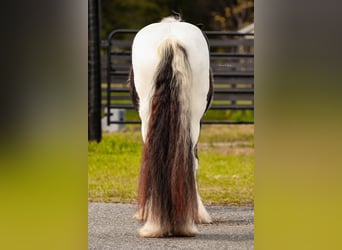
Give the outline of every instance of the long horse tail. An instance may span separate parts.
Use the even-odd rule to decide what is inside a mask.
[[[193,144],[191,140],[190,129],[191,114],[189,97],[192,83],[192,73],[185,47],[175,39],[165,39],[158,48],[160,59],[154,78],[154,93],[151,100],[151,108],[146,139],[144,145],[142,163],[139,181],[138,204],[142,212],[142,217],[153,224],[159,224],[161,234],[154,237],[169,235],[195,235],[197,231],[194,225],[197,218],[197,203]]]

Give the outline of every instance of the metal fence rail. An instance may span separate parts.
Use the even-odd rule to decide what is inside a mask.
[[[208,39],[210,50],[211,67],[213,71],[214,83],[214,100],[209,110],[231,110],[232,112],[249,110],[254,112],[254,34],[246,34],[235,32],[204,31]],[[102,79],[102,104],[106,109],[107,124],[139,124],[140,120],[112,120],[112,109],[132,109],[134,108],[130,98],[127,82],[131,65],[131,48],[134,37],[138,30],[119,29],[111,32],[106,41],[102,41],[102,47],[106,49],[106,56],[102,58],[103,69],[101,74],[106,77]],[[206,119],[201,122],[207,124],[253,124],[254,120],[210,120]]]

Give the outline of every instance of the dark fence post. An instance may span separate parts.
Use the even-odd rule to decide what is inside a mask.
[[[100,37],[99,4],[99,0],[88,0],[88,141],[95,140],[99,142],[101,139],[101,80],[100,49]]]

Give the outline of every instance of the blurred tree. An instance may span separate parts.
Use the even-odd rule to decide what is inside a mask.
[[[180,13],[185,21],[196,24],[203,23],[203,30],[236,30],[253,22],[254,14],[254,0],[217,0],[213,1],[203,0],[143,0],[101,0],[101,22],[102,26],[101,35],[102,39],[105,39],[111,30],[122,28],[139,29],[146,25],[155,22],[159,22],[164,17],[172,14],[173,11]]]
[[[229,0],[225,1],[225,6],[222,6],[219,10],[215,10],[211,12],[213,18],[211,23],[211,27],[216,30],[227,30],[227,31],[231,30],[236,31],[254,22],[254,0]]]
[[[124,28],[129,29],[139,29],[144,26],[151,23],[159,21],[161,17],[170,14],[166,12],[164,5],[167,1],[163,0],[155,1],[157,0],[143,0],[145,1],[137,0],[101,0],[101,17],[102,29],[101,34],[102,38],[106,38],[110,31],[114,29]]]

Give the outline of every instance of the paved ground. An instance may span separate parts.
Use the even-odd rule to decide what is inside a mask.
[[[200,234],[195,237],[186,238],[184,237],[176,237],[153,239],[138,238],[137,231],[141,224],[132,218],[136,210],[136,205],[120,204],[96,203],[89,203],[88,240],[88,249],[147,249],[151,250],[158,249],[193,249],[200,250],[204,249],[213,250],[223,249],[240,250],[247,250],[254,249],[254,211],[252,207],[236,207],[214,206],[207,207],[208,211],[215,222],[209,225],[199,225],[198,227]]]

